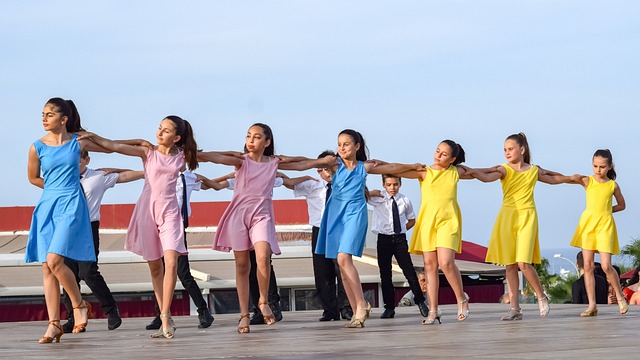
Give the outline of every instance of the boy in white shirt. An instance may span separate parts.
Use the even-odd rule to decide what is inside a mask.
[[[395,314],[395,291],[392,280],[392,258],[395,257],[397,262],[409,284],[414,296],[415,302],[418,306],[423,317],[427,317],[429,310],[427,306],[409,253],[406,232],[414,226],[416,217],[410,200],[399,192],[402,183],[400,178],[393,175],[382,175],[383,187],[380,197],[371,197],[368,202],[373,207],[372,230],[377,236],[377,255],[381,281],[381,287],[385,309],[380,318],[393,318]]]
[[[87,151],[82,151],[79,164],[81,177],[80,182],[87,201],[92,229],[94,245],[96,256],[96,262],[77,262],[67,258],[64,263],[73,271],[79,287],[80,280],[84,280],[100,303],[102,311],[108,318],[108,329],[113,330],[119,327],[122,322],[118,312],[116,302],[98,267],[100,207],[105,192],[117,183],[124,183],[144,178],[144,171],[121,170],[117,173],[109,173],[104,171],[88,168],[90,157]],[[74,325],[73,311],[68,294],[64,290],[63,301],[69,315],[68,320],[63,326],[64,333],[71,333]]]

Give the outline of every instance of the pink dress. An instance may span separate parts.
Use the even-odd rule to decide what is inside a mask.
[[[272,192],[279,161],[278,157],[271,157],[269,162],[256,162],[252,160],[245,153],[242,165],[237,172],[234,187],[234,196],[220,219],[213,243],[213,249],[228,252],[232,250],[237,251],[243,251],[252,250],[255,243],[259,241],[266,241],[270,243],[272,253],[279,255],[280,251],[276,236],[272,197]]]
[[[187,254],[183,236],[183,225],[181,214],[176,195],[176,183],[181,169],[184,165],[184,157],[183,152],[173,155],[165,155],[155,150],[150,150],[144,163],[144,185],[141,196],[135,206],[128,230],[124,249],[131,251],[147,260],[156,260],[161,258],[165,250],[175,250],[181,255]]]

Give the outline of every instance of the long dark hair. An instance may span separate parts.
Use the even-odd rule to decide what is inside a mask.
[[[361,161],[367,161],[369,152],[366,146],[365,141],[361,133],[351,129],[345,129],[338,134],[340,135],[345,134],[350,136],[353,140],[354,144],[360,144],[360,148],[356,151],[356,160]]]
[[[528,164],[530,164],[531,158],[531,153],[529,145],[526,136],[523,132],[521,132],[517,134],[513,134],[507,137],[506,140],[513,140],[517,142],[520,147],[524,147],[525,151],[523,155],[523,161]]]
[[[455,158],[454,162],[451,164],[455,166],[459,164],[465,162],[465,152],[461,145],[451,140],[447,139],[440,142],[446,144],[450,147],[451,151],[451,156]]]
[[[612,167],[611,168],[607,173],[607,177],[612,180],[616,180],[616,174],[612,157],[612,155],[609,149],[599,149],[594,153],[593,158],[598,157],[600,157],[607,160],[608,164]]]
[[[170,115],[165,118],[170,120],[175,124],[176,134],[180,136],[180,140],[175,145],[183,150],[186,162],[189,170],[195,170],[199,164],[197,160],[197,144],[193,132],[193,130],[189,122],[176,115]]]
[[[275,153],[275,147],[273,133],[271,129],[267,124],[261,123],[256,123],[252,125],[251,124],[250,128],[256,126],[261,127],[265,135],[266,139],[270,140],[270,144],[264,149],[263,155],[268,156],[273,156]],[[244,153],[248,153],[248,150],[245,143],[244,148]]]
[[[72,100],[67,100],[57,97],[48,100],[46,104],[52,105],[56,107],[58,111],[60,111],[62,115],[67,117],[67,121],[65,125],[67,131],[72,133],[82,131],[86,131],[82,128],[81,123],[80,116],[76,107]]]

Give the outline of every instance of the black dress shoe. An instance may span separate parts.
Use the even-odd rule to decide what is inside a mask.
[[[214,320],[214,318],[210,313],[208,309],[198,309],[198,315],[199,323],[198,328],[202,329],[210,327],[212,323]]]
[[[429,313],[429,308],[426,302],[426,301],[423,302],[418,304],[419,309],[422,316],[424,317],[428,317]]]
[[[250,321],[250,325],[256,325],[265,324],[263,316],[261,312],[255,312],[251,318]]]
[[[340,315],[342,319],[350,321],[352,319],[353,315],[353,311],[349,308],[344,308],[340,310]]]
[[[281,310],[279,304],[275,303],[270,305],[270,308],[275,317],[276,322],[278,322],[282,320],[283,319],[283,315]]]
[[[383,313],[380,318],[383,319],[394,318],[395,316],[395,310],[391,309],[385,309]]]
[[[332,320],[339,321],[340,319],[340,315],[323,314],[321,318],[319,318],[320,323],[321,322],[332,321]]]
[[[157,316],[152,320],[153,321],[146,326],[146,330],[155,330],[160,329],[161,325],[162,327],[162,322],[159,316]]]
[[[62,325],[63,332],[66,333],[72,333],[73,331],[74,324],[74,320],[73,318],[69,318],[66,323]],[[80,331],[82,332],[86,331],[86,328],[84,328]]]
[[[108,317],[108,330],[114,330],[121,326],[122,322],[121,318],[117,312],[114,313],[116,314],[110,314]]]

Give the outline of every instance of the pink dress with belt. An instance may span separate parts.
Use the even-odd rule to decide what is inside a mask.
[[[174,250],[181,255],[187,254],[183,236],[183,225],[181,214],[176,195],[176,184],[180,171],[184,165],[184,155],[182,151],[175,155],[165,155],[155,150],[150,150],[144,163],[144,186],[140,197],[135,206],[128,230],[125,245],[125,249],[141,256],[146,260],[159,260],[167,250]]]
[[[234,195],[230,203],[221,217],[214,239],[212,249],[226,252],[233,251],[243,251],[252,250],[256,242],[265,241],[269,243],[274,254],[280,254],[279,246],[276,238],[275,223],[272,198],[272,192],[279,162],[279,158],[272,156],[268,162],[257,162],[252,160],[245,153],[242,165],[236,173],[234,188]]]

